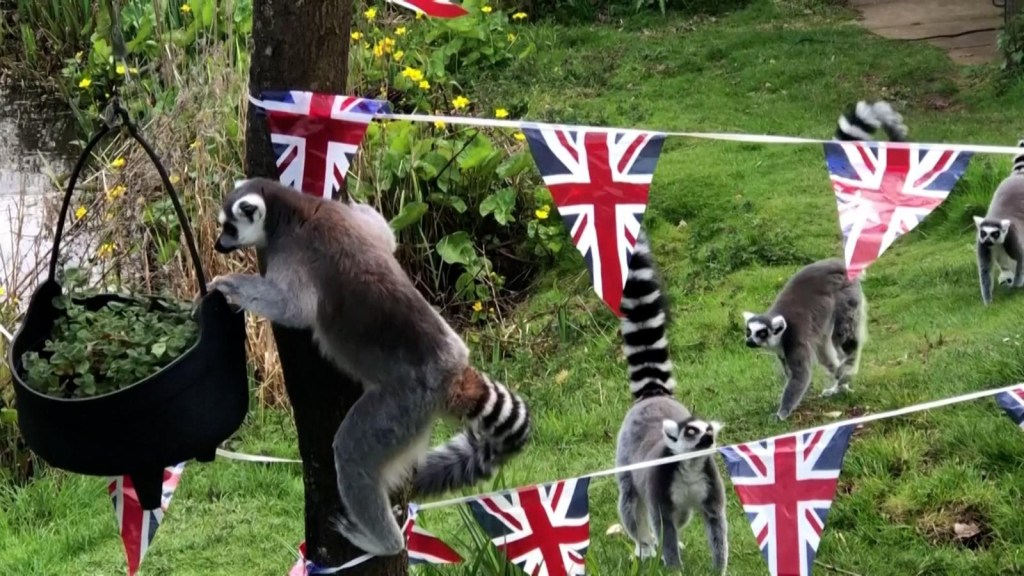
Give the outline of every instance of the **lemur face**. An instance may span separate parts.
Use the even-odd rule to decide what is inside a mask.
[[[781,344],[782,336],[787,326],[785,319],[780,315],[769,317],[765,315],[757,315],[750,312],[743,312],[746,325],[746,336],[745,343],[747,347],[777,349]]]
[[[975,215],[974,219],[978,233],[977,239],[980,244],[988,246],[1003,244],[1008,233],[1010,221],[1006,219],[1000,220],[982,218]]]
[[[695,418],[690,418],[679,422],[667,419],[663,421],[663,431],[666,445],[671,453],[678,454],[707,449],[714,447],[717,434],[722,427],[721,423],[714,421],[706,421]]]
[[[265,245],[266,239],[264,225],[266,210],[266,204],[260,191],[252,188],[248,181],[241,181],[236,183],[236,187],[225,199],[223,206],[218,216],[218,220],[221,225],[221,232],[215,244],[215,250],[221,253],[227,253],[240,248]]]

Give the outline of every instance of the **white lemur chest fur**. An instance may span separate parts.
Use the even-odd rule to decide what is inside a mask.
[[[692,509],[700,506],[708,496],[708,481],[704,469],[704,463],[702,459],[681,462],[673,477],[669,490],[669,495],[675,510]]]
[[[992,258],[1001,270],[1013,270],[1015,266],[1015,260],[1009,256],[1004,245],[1002,244],[993,244],[991,250]]]

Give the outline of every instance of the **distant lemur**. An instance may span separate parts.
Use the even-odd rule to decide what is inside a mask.
[[[625,416],[617,436],[616,467],[714,447],[721,424],[696,417],[674,397],[675,384],[666,333],[667,307],[645,232],[640,231],[629,265],[620,307],[624,316],[621,325],[633,404]],[[617,474],[619,489],[619,515],[624,530],[635,543],[635,554],[642,559],[654,556],[660,540],[664,565],[677,567],[681,565],[678,531],[688,523],[695,509],[703,518],[714,570],[725,573],[728,557],[728,537],[724,486],[713,456],[702,457]]]
[[[1024,152],[1014,158],[1011,172],[1001,181],[994,194],[984,217],[974,216],[977,233],[976,240],[976,254],[982,301],[987,305],[991,303],[993,290],[991,275],[991,265],[994,259],[999,275],[999,284],[1016,288],[1024,287]],[[1018,147],[1024,147],[1024,140],[1018,140]]]
[[[338,531],[357,547],[379,556],[397,555],[406,547],[390,504],[389,494],[411,477],[416,498],[457,489],[492,476],[496,469],[527,444],[531,425],[529,410],[521,397],[471,366],[465,343],[415,287],[394,256],[395,238],[386,221],[369,206],[346,204],[304,194],[272,180],[257,178],[239,182],[224,200],[219,220],[222,227],[215,249],[223,254],[246,246],[264,249],[266,275],[230,274],[213,279],[209,288],[222,292],[230,303],[285,327],[310,329],[324,357],[363,385],[365,391],[341,423],[334,440],[335,462],[343,513],[337,520]],[[432,425],[439,414],[464,421],[465,429],[444,445],[428,450]],[[334,382],[306,383],[331,387]]]

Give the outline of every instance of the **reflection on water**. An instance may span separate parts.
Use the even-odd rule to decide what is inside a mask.
[[[35,238],[41,234],[43,198],[59,193],[48,174],[61,175],[71,170],[79,149],[72,142],[77,136],[74,118],[56,98],[37,89],[0,84],[0,287],[12,276],[11,266],[18,266],[23,275],[32,268]],[[50,245],[44,242],[41,250],[48,251]],[[20,240],[16,237],[20,228]]]

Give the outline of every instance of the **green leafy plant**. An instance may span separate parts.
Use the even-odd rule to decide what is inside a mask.
[[[96,310],[90,310],[75,300],[90,294],[84,290],[74,294],[72,288],[76,282],[71,281],[63,295],[54,298],[53,305],[65,313],[55,322],[51,336],[40,351],[28,351],[22,357],[26,383],[35,390],[48,395],[67,398],[96,396],[112,392],[128,386],[155,373],[176,359],[197,340],[198,326],[192,318],[189,305],[177,301],[154,298],[110,302]],[[74,272],[66,277],[78,279],[78,272]]]

